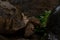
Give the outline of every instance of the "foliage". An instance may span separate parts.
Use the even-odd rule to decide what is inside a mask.
[[[46,23],[49,15],[51,12],[51,10],[47,11],[44,11],[42,14],[42,15],[36,17],[40,20],[41,26],[42,28],[39,29],[38,25],[35,30],[37,32],[40,34],[41,34],[41,39],[39,40],[45,40],[46,33],[46,29],[45,26],[46,28]]]
[[[44,27],[46,26],[47,19],[49,15],[51,12],[51,10],[47,11],[44,11],[42,14],[42,15],[36,17],[40,20],[41,23],[41,26]]]

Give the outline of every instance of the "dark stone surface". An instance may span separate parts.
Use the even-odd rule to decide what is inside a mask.
[[[50,33],[53,33],[49,36],[52,36],[51,38],[53,39],[51,40],[60,40],[60,5],[56,7],[55,7],[52,12],[48,18],[47,25],[47,29],[49,30],[46,30]],[[54,39],[54,37],[57,37],[57,39]]]

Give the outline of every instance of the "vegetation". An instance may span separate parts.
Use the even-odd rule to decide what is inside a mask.
[[[51,12],[51,10],[47,11],[44,11],[42,14],[42,15],[36,17],[40,20],[41,26],[42,27],[46,27],[46,25],[47,19],[49,15]],[[39,33],[38,25],[36,28],[36,32],[37,30]]]
[[[41,26],[44,27],[46,26],[47,19],[49,15],[51,12],[51,10],[47,11],[45,11],[42,13],[43,14],[37,17],[37,19],[38,17],[41,23]]]
[[[51,10],[48,11],[44,11],[42,14],[42,15],[36,17],[40,20],[40,21],[42,29],[38,29],[40,28],[37,26],[35,31],[40,33],[40,35],[42,35],[40,40],[45,40],[46,34],[45,28],[46,30],[45,26],[46,28],[46,23],[49,15],[51,12]]]

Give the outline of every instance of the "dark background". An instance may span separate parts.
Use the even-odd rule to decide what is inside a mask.
[[[52,10],[55,6],[59,4],[59,1],[57,0],[10,0],[8,1],[15,5],[18,4],[16,5],[20,5],[19,8],[20,6],[20,11],[26,14],[26,15],[35,16],[40,15],[43,11],[48,10]]]
[[[22,0],[22,8],[24,13],[30,15],[34,15],[35,16],[40,15],[43,11],[48,10],[52,10],[55,6],[59,4],[59,1],[57,0]]]

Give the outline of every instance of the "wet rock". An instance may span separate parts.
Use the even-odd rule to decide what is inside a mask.
[[[55,8],[53,10],[49,16],[48,19],[46,27],[47,27],[48,35],[49,37],[49,35],[53,37],[49,38],[55,40],[60,40],[60,5]],[[48,33],[53,33],[51,34]]]

